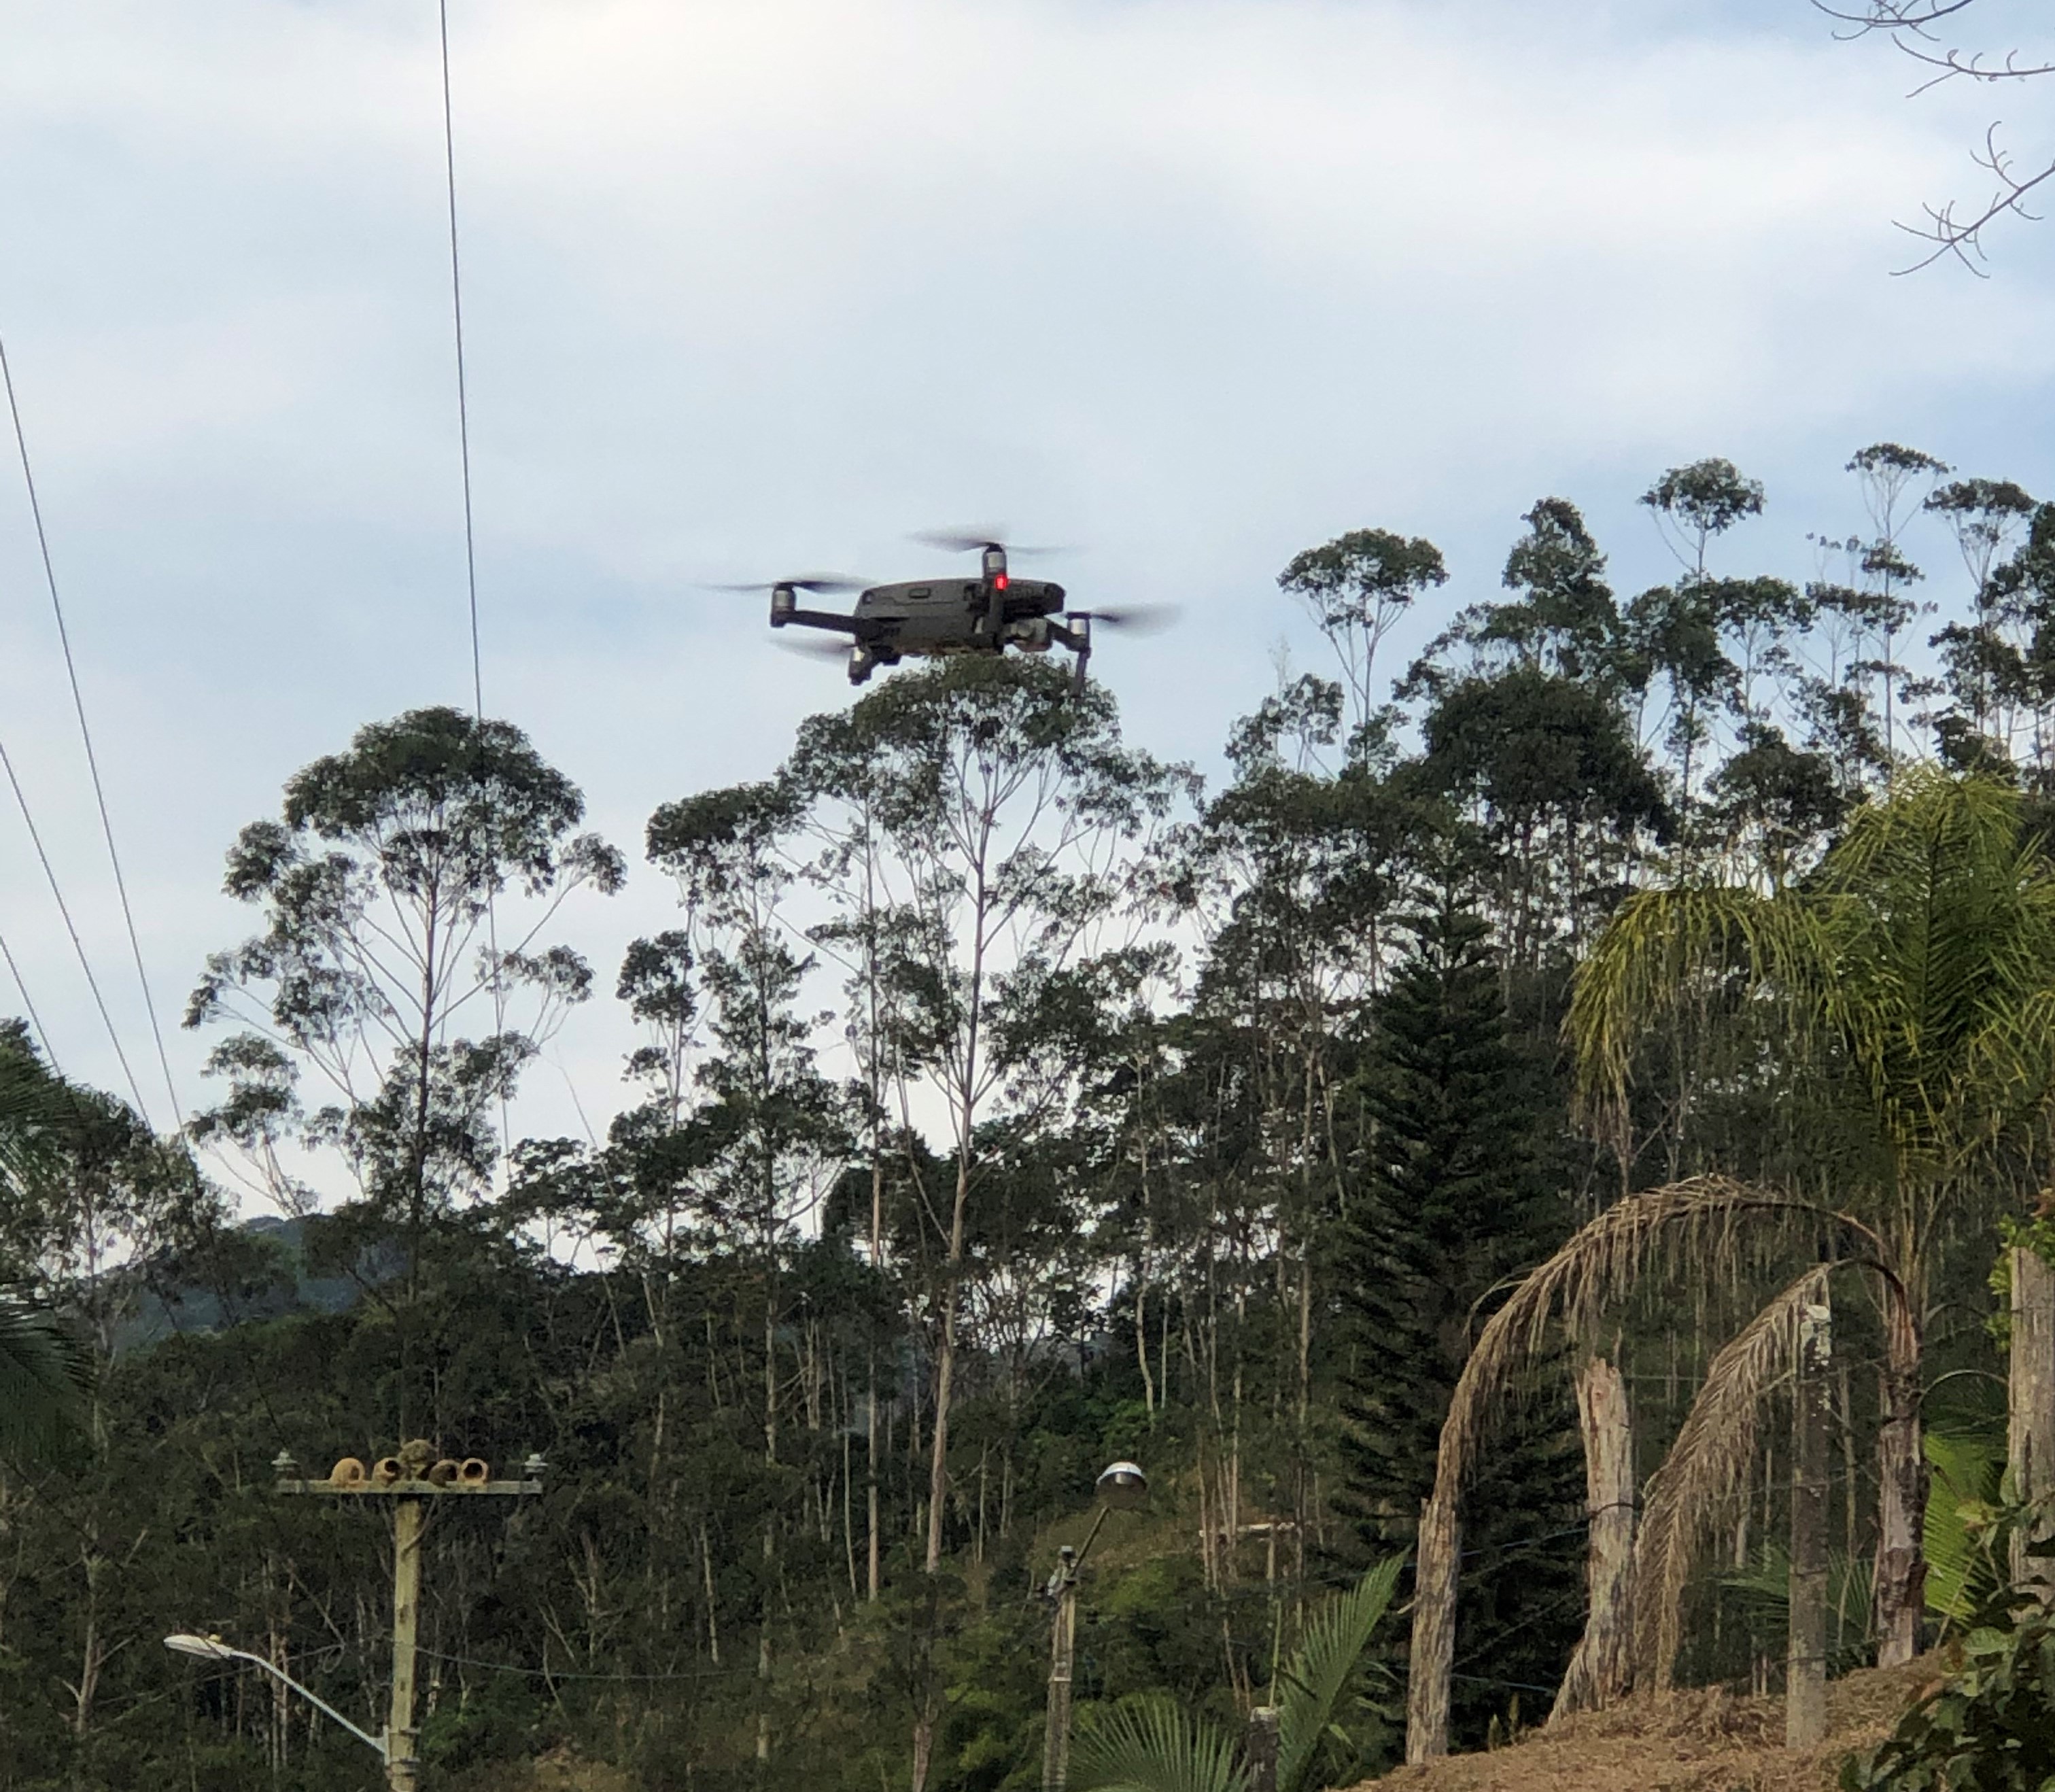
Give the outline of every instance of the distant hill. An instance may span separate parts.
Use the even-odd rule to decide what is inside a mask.
[[[368,1287],[379,1286],[403,1273],[405,1257],[396,1244],[367,1247],[359,1253],[354,1273],[311,1271],[308,1264],[309,1221],[261,1216],[225,1234],[203,1266],[159,1264],[137,1277],[143,1285],[130,1313],[116,1328],[113,1342],[116,1352],[140,1348],[176,1333],[216,1332],[239,1324],[278,1319],[298,1313],[346,1312],[357,1303]]]

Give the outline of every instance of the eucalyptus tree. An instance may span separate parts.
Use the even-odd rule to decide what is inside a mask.
[[[1036,1078],[1007,1085],[1024,1068],[993,1035],[994,1009],[1029,981],[1055,976],[1095,947],[1105,927],[1130,915],[1145,894],[1131,878],[1142,836],[1169,815],[1184,777],[1122,742],[1110,697],[1097,685],[1078,693],[1059,669],[1036,662],[968,657],[897,677],[843,713],[814,718],[802,729],[791,776],[818,802],[847,787],[875,794],[878,823],[889,842],[905,925],[896,972],[916,1009],[925,1053],[917,1070],[944,1100],[953,1151],[953,1186],[932,1200],[944,1247],[935,1319],[935,1383],[925,1563],[930,1573],[940,1566],[945,1531],[949,1419],[957,1372],[967,1222],[977,1178],[979,1123],[1002,1089],[1016,1106],[1043,1103],[1058,1092]]]
[[[1424,752],[1409,780],[1453,803],[1480,830],[1497,859],[1497,921],[1513,967],[1531,975],[1564,946],[1573,951],[1615,895],[1647,839],[1667,835],[1671,814],[1631,728],[1630,709],[1648,671],[1604,576],[1606,559],[1573,504],[1547,498],[1527,513],[1528,531],[1509,551],[1503,580],[1513,598],[1468,607],[1409,670],[1399,694],[1418,703]]]
[[[1446,582],[1448,574],[1439,549],[1425,538],[1407,538],[1381,528],[1358,529],[1296,555],[1277,578],[1280,589],[1304,602],[1336,653],[1350,696],[1356,736],[1371,728],[1376,709],[1376,656],[1390,628],[1422,598]]]
[[[695,1076],[700,1102],[691,1125],[702,1141],[695,1204],[715,1235],[737,1242],[760,1281],[762,1460],[772,1478],[779,1470],[783,1424],[779,1330],[787,1316],[786,1258],[796,1241],[795,1228],[820,1206],[838,1174],[848,1149],[836,1092],[818,1072],[811,1039],[816,1020],[797,1005],[813,961],[798,949],[786,905],[794,880],[785,845],[797,822],[798,804],[790,786],[773,782],[717,790],[665,804],[652,816],[646,835],[649,858],[676,878],[684,912],[681,941],[696,965],[709,1046]],[[767,1511],[763,1531],[756,1757],[767,1764],[773,1740],[769,1696],[777,1537],[775,1509]],[[676,1031],[689,1023],[672,978],[645,988],[645,1012]]]
[[[498,1147],[492,1115],[563,1008],[588,995],[590,970],[569,947],[538,943],[566,897],[583,886],[612,894],[625,877],[621,856],[594,835],[575,833],[584,803],[574,784],[543,761],[515,725],[436,707],[362,727],[346,751],[317,760],[287,780],[280,816],[247,826],[228,855],[224,889],[261,914],[262,930],[240,945],[212,955],[187,1008],[187,1026],[238,1025],[212,1052],[208,1068],[229,1083],[228,1099],[195,1123],[197,1138],[235,1151],[246,1178],[293,1210],[310,1210],[317,1197],[291,1147],[336,1147],[376,1209],[399,1219],[416,1251],[430,1214],[487,1189]],[[302,1106],[302,1083],[311,1076],[319,1106]]]

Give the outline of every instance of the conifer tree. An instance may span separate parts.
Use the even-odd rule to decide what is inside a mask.
[[[1502,984],[1485,923],[1452,870],[1438,877],[1402,924],[1409,944],[1379,1008],[1378,1034],[1364,1072],[1364,1107],[1371,1121],[1360,1193],[1349,1218],[1340,1283],[1347,1336],[1340,1409],[1353,1518],[1367,1549],[1378,1554],[1413,1546],[1422,1503],[1433,1487],[1439,1431],[1470,1344],[1510,1278],[1547,1255],[1567,1229],[1559,1180],[1551,1174],[1547,1072],[1509,1038]],[[1481,1732],[1491,1715],[1505,1713],[1521,1682],[1534,1689],[1556,1683],[1573,1644],[1580,1616],[1576,1537],[1581,1487],[1574,1419],[1560,1376],[1544,1376],[1465,1504],[1465,1569],[1458,1621],[1458,1666],[1474,1664],[1454,1694],[1457,1729]],[[1539,1691],[1526,1691],[1519,1704],[1530,1717],[1546,1710]]]

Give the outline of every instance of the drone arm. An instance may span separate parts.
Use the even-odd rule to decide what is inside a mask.
[[[784,618],[783,626],[798,625],[860,637],[865,631],[857,618],[846,614],[795,609]]]

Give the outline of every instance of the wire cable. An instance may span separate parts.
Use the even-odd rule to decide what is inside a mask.
[[[153,1134],[156,1131],[86,952],[4,744],[0,744],[0,770],[5,773],[84,975],[140,1114]]]
[[[474,717],[482,735],[483,711],[482,662],[476,564],[473,487],[468,426],[467,385],[460,270],[460,243],[454,152],[454,127],[448,0],[437,0],[444,120],[451,285],[467,588],[473,679]],[[488,888],[487,905],[495,1037],[505,1033],[504,986],[497,937],[495,894]],[[503,1153],[509,1146],[509,1105],[503,1087],[499,1102]]]
[[[482,669],[475,543],[475,534],[456,175],[448,0],[438,0],[452,317],[453,320],[467,598],[475,715],[483,720]]]
[[[88,721],[34,479],[21,412],[3,341],[0,337],[0,381],[4,386],[36,536],[101,823],[148,1018],[176,1127],[183,1111],[177,1094],[141,951],[139,936],[116,843],[107,800]],[[132,1074],[128,1080],[147,1123],[148,1119]]]
[[[3,933],[0,935],[0,958],[4,960],[44,1059],[54,1075],[62,1078],[49,1044],[49,1034],[30,995],[18,965]]]

